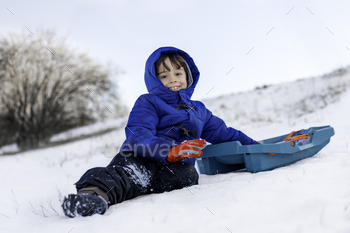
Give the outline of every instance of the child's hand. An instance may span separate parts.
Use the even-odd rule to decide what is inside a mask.
[[[184,142],[177,146],[170,148],[170,150],[167,159],[168,162],[177,162],[184,159],[191,157],[198,157],[202,156],[203,151],[200,151],[206,147],[206,141],[201,139],[194,139],[189,141]]]

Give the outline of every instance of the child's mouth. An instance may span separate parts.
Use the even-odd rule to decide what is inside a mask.
[[[176,86],[174,87],[170,87],[169,89],[173,91],[176,91],[180,89],[180,86]]]

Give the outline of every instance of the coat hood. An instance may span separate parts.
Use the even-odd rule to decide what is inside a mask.
[[[165,101],[170,104],[175,103],[177,104],[181,102],[186,103],[190,100],[191,97],[198,82],[200,73],[199,73],[198,69],[193,60],[187,53],[177,48],[173,47],[160,47],[150,55],[146,62],[145,73],[145,82],[148,92],[153,95],[156,95]],[[178,53],[183,57],[187,64],[192,77],[193,81],[192,85],[185,89],[181,89],[178,91],[172,91],[165,87],[160,80],[156,77],[155,63],[158,59],[163,53]]]

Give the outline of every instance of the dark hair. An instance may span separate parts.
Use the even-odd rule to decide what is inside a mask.
[[[182,66],[186,74],[187,80],[187,84],[189,83],[189,79],[188,81],[189,76],[189,72],[188,68],[184,59],[180,54],[176,53],[162,53],[158,60],[155,63],[155,68],[157,76],[159,75],[158,73],[159,67],[160,67],[162,63],[166,70],[170,71],[170,67],[167,66],[164,61],[165,61],[166,58],[169,58],[171,63],[174,68],[179,69],[180,69]]]

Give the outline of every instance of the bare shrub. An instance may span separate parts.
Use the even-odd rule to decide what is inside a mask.
[[[11,34],[7,37],[0,38],[0,145],[16,142],[20,149],[26,149],[38,147],[46,144],[52,135],[79,126],[90,124],[111,114],[106,108],[107,104],[115,112],[116,117],[120,112],[113,107],[122,107],[116,95],[115,86],[110,80],[111,71],[93,60],[85,53],[78,52],[69,48],[64,39],[58,38],[54,31],[43,30],[34,35],[25,33],[19,34]]]

